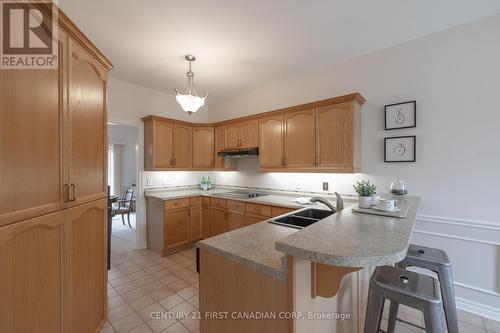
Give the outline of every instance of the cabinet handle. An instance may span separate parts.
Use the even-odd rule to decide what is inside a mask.
[[[285,167],[287,164],[287,159],[285,156],[283,159],[284,163],[283,164]]]
[[[76,199],[76,188],[75,184],[71,184],[73,183],[67,185],[68,187],[68,201],[75,201]]]

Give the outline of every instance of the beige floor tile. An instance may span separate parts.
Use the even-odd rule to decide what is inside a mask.
[[[101,329],[100,333],[116,333],[116,332],[112,326],[109,322],[110,321],[106,321],[106,322]]]
[[[193,273],[194,272],[186,268],[183,269],[175,273],[178,276],[182,278],[188,276],[192,275]]]
[[[175,264],[177,265],[173,265],[167,268],[168,271],[175,273],[185,269],[185,267],[179,264]]]
[[[184,280],[191,284],[197,283],[199,281],[199,277],[197,273],[191,273],[193,274],[183,277],[183,281]]]
[[[192,317],[181,320],[180,321],[182,325],[183,325],[191,331],[191,332],[194,331],[199,328],[199,320],[197,319],[193,319],[193,317]]]
[[[146,293],[150,293],[154,291],[162,288],[166,286],[158,280],[156,280],[154,281],[141,287]]]
[[[120,320],[125,318],[130,315],[134,313],[134,310],[127,304],[125,304],[121,306],[108,312],[108,319],[111,323],[112,324]]]
[[[196,308],[198,309],[199,307],[199,296],[197,295],[193,296],[191,298],[187,299],[188,302]]]
[[[147,322],[147,325],[155,332],[160,332],[167,328],[168,327],[173,325],[177,323],[177,320],[173,318],[165,317],[167,318],[152,319]]]
[[[167,287],[163,287],[150,293],[151,296],[157,301],[158,301],[175,293],[175,292],[170,289]]]
[[[176,292],[186,288],[191,285],[189,283],[183,280],[178,280],[166,285],[168,288]]]
[[[199,290],[191,286],[189,286],[175,293],[179,294],[178,295],[187,300],[188,299],[193,296],[198,295],[199,291]]]
[[[112,324],[114,328],[117,333],[123,333],[128,332],[138,326],[145,322],[135,313],[132,314]]]
[[[459,332],[462,333],[486,333],[486,331],[484,327],[480,327],[468,324],[461,321],[459,321]]]
[[[475,326],[482,328],[484,328],[484,324],[482,319],[480,316],[461,310],[457,310],[457,312],[458,320],[467,324]]]
[[[483,318],[484,323],[487,331],[489,333],[500,333],[500,322],[495,321],[485,318]]]
[[[159,279],[159,281],[167,286],[172,283],[180,279],[181,278],[171,273],[170,274],[170,275],[163,278]]]
[[[130,331],[129,333],[153,333],[154,331],[145,323],[144,323]]]
[[[145,295],[147,293],[141,288],[137,288],[121,295],[127,302],[130,302],[140,297]]]
[[[135,282],[128,282],[126,283],[121,285],[115,288],[115,290],[122,294],[122,295],[139,287]]]
[[[108,289],[107,292],[107,296],[108,298],[112,298],[120,295],[119,294],[113,287],[112,289]]]
[[[143,277],[133,281],[140,287],[147,285],[152,282],[156,280],[158,280],[153,276],[148,274],[148,275]]]
[[[126,304],[126,301],[121,296],[117,296],[110,299],[108,299],[107,306],[108,311],[112,310],[116,308],[125,304]]]
[[[197,309],[187,301],[185,301],[177,305],[169,310],[170,311],[174,313],[192,313],[197,311]]]
[[[173,294],[163,299],[158,302],[159,303],[166,309],[168,310],[184,302],[184,299],[176,294]]]
[[[146,307],[155,303],[156,302],[150,295],[146,294],[146,295],[139,297],[128,304],[136,311],[138,311]]]
[[[162,333],[190,333],[190,331],[183,325],[179,322],[177,322],[161,332]]]
[[[141,278],[145,276],[148,276],[149,274],[143,271],[138,271],[129,275],[128,278],[132,281],[136,280],[137,279]]]
[[[151,305],[142,309],[143,310],[138,311],[139,316],[146,322],[152,319],[155,315],[155,313],[166,312],[166,309],[158,303],[155,303]]]
[[[116,279],[109,282],[110,285],[115,288],[126,283],[130,282],[131,280],[127,276],[123,276],[121,277]]]

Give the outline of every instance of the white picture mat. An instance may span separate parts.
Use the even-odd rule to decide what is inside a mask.
[[[415,137],[403,137],[401,138],[387,138],[385,141],[385,162],[402,161],[411,161],[415,160]]]
[[[416,117],[415,102],[408,102],[408,103],[386,106],[385,111],[386,112],[385,117],[386,125],[385,123],[386,129],[389,129],[411,127],[415,126],[416,121]]]

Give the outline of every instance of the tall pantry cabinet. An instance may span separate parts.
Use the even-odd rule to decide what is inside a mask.
[[[58,16],[58,69],[0,69],[0,129],[0,178],[2,183],[0,200],[0,333],[37,332],[69,332],[86,333],[99,331],[106,317],[106,228],[107,218],[106,190],[107,180],[106,87],[108,70],[113,66],[60,10]]]

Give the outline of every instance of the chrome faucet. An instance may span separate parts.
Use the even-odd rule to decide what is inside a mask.
[[[312,197],[310,200],[310,202],[320,202],[324,204],[328,207],[334,212],[342,210],[344,205],[343,204],[343,200],[340,195],[336,192],[335,191],[336,199],[336,203],[337,207],[335,208],[329,201],[324,198],[320,197]]]

